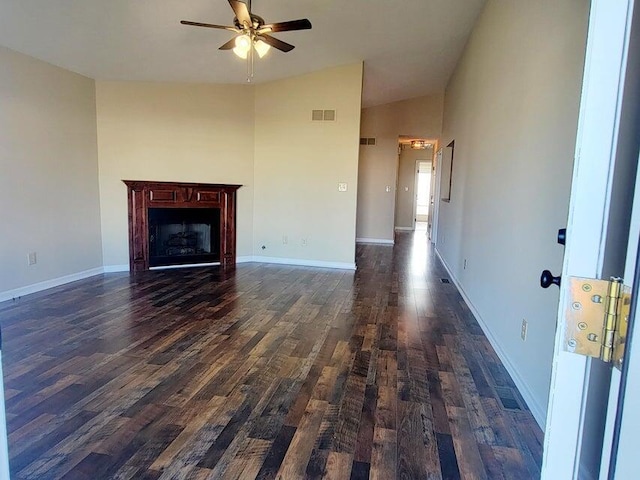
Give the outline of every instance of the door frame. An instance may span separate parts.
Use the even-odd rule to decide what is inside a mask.
[[[589,25],[570,204],[565,255],[562,274],[563,279],[573,276],[596,278],[612,275],[623,275],[605,267],[609,224],[615,202],[611,194],[616,174],[616,155],[627,52],[634,0],[592,0]],[[576,479],[588,472],[581,468],[581,460],[587,417],[596,414],[602,415],[602,411],[596,412],[590,397],[606,386],[591,384],[601,366],[590,359],[564,351],[565,326],[562,320],[569,297],[565,281],[561,287],[546,427],[541,478],[545,480]]]
[[[432,170],[432,174],[435,178],[433,196],[433,200],[434,204],[433,213],[431,233],[431,243],[437,246],[438,236],[438,224],[440,204],[440,194],[441,172],[441,167],[443,151],[443,147],[440,145],[435,153],[433,166]]]
[[[416,231],[415,230],[417,221],[417,198],[418,184],[419,168],[419,164],[422,160],[416,160],[414,167],[414,179],[413,202],[412,225],[412,230]]]

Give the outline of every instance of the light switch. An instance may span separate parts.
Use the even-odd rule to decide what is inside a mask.
[[[409,187],[407,186],[404,187],[406,193],[407,192],[409,191]]]
[[[385,190],[387,193],[391,191],[391,187],[390,186],[387,186],[386,185]]]
[[[338,183],[338,191],[341,192],[346,192],[347,190],[347,183]]]

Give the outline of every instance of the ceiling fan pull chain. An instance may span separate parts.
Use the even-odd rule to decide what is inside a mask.
[[[250,83],[251,81],[251,52],[249,52],[247,58],[247,83]]]
[[[254,76],[254,50],[255,50],[253,45],[254,43],[252,39],[252,46],[250,50],[250,77],[249,81],[251,82]]]

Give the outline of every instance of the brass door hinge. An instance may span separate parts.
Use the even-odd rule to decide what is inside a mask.
[[[629,314],[631,301],[631,289],[623,284],[621,278],[614,278],[607,280],[573,277],[569,277],[570,289],[569,296],[565,310],[566,327],[565,336],[565,350],[570,352],[602,359],[606,362],[611,362],[619,369],[622,364],[626,340]]]

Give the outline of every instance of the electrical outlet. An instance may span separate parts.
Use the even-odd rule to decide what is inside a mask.
[[[526,341],[528,329],[528,322],[524,319],[522,320],[521,331],[521,339],[524,341]]]
[[[302,238],[301,241],[301,245],[304,247],[308,246],[307,245],[307,238]]]
[[[28,253],[28,265],[31,266],[36,264],[37,262],[37,256],[36,252],[32,252]]]
[[[467,267],[467,259],[464,259],[463,264],[463,269],[466,269]]]
[[[338,184],[338,191],[341,192],[346,192],[347,190],[347,183],[341,183],[343,182],[339,183]]]
[[[287,235],[283,235],[282,239],[282,243],[285,245],[288,244],[288,237]]]

